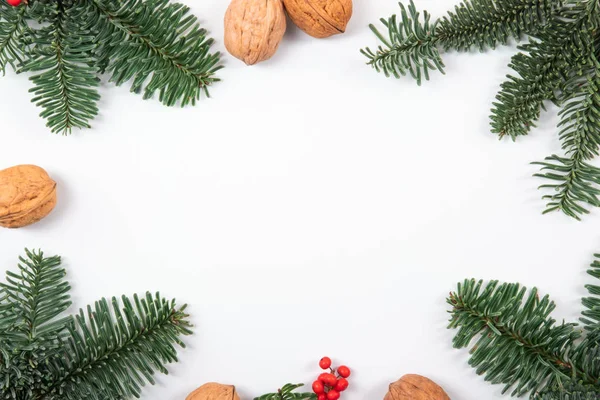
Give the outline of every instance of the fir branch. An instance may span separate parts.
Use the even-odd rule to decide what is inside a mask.
[[[6,276],[7,284],[0,282],[0,287],[6,294],[4,301],[11,306],[8,312],[15,316],[15,321],[12,325],[11,337],[20,337],[26,344],[35,341],[38,336],[43,336],[64,330],[71,318],[56,320],[56,318],[70,307],[71,303],[69,294],[70,286],[64,279],[66,272],[61,266],[60,257],[45,258],[43,252],[31,252],[26,250],[27,258],[19,257],[19,273],[7,271]]]
[[[475,47],[481,51],[487,48],[494,48],[499,44],[506,45],[509,38],[521,39],[524,34],[536,34],[555,10],[556,0],[467,0],[455,7],[455,13],[450,12],[440,22],[439,27],[436,33],[439,38],[440,43],[446,50],[453,49],[461,51],[465,51]]]
[[[560,135],[567,157],[552,156],[547,158],[545,162],[538,162],[534,163],[542,166],[542,172],[534,175],[555,181],[556,183],[546,184],[539,187],[554,190],[554,194],[543,196],[549,201],[545,213],[558,210],[579,220],[580,215],[590,213],[583,204],[600,207],[600,168],[591,165],[587,161],[598,155],[598,147],[600,143],[600,96],[598,92],[600,88],[600,64],[591,56],[591,62],[592,67],[583,78],[576,74],[569,84],[571,93],[561,110]]]
[[[510,66],[518,75],[514,76],[509,75],[497,97],[491,116],[492,133],[498,133],[501,139],[505,134],[515,140],[517,136],[526,135],[539,117],[541,111],[544,107],[543,102],[549,100],[559,103],[572,70],[584,68],[589,63],[590,55],[593,50],[593,38],[597,24],[594,19],[595,11],[589,3],[576,3],[563,9],[561,15],[552,16],[549,21],[529,43],[519,47],[520,52],[513,57]]]
[[[213,42],[186,6],[164,0],[29,0],[17,7],[10,6],[4,1],[0,1],[0,72],[10,63],[18,72],[33,72],[37,74],[31,78],[33,82],[34,103],[43,108],[42,114],[52,132],[71,133],[72,128],[90,128],[90,122],[97,114],[99,75],[108,72],[111,81],[118,85],[131,81],[131,92],[142,93],[145,100],[157,94],[161,102],[168,106],[194,104],[204,94],[208,96],[208,87],[220,80],[214,75],[220,68],[220,54],[210,52]],[[36,22],[29,26],[28,21]]]
[[[168,0],[126,0],[122,3],[117,4],[109,0],[81,0],[87,9],[88,21],[88,28],[95,33],[97,64],[100,71],[108,70],[111,74],[111,81],[118,85],[133,79],[131,91],[137,93],[144,92],[144,99],[150,98],[158,91],[160,101],[169,106],[179,103],[183,106],[194,103],[204,92],[208,97],[208,86],[219,80],[213,75],[222,67],[218,65],[220,57],[219,53],[209,54],[213,40],[206,37],[206,31],[200,28],[196,17],[189,13],[189,8],[180,4],[169,4]]]
[[[19,273],[6,272],[6,284],[0,282],[0,291],[6,295],[0,299],[0,313],[6,320],[0,330],[0,342],[2,346],[0,353],[0,377],[0,393],[14,393],[31,392],[42,382],[48,379],[49,375],[42,366],[57,354],[61,334],[73,320],[69,317],[57,319],[71,304],[68,293],[69,285],[64,279],[65,271],[60,266],[60,257],[45,258],[41,251],[33,252],[26,250],[26,258],[21,257],[18,265]],[[2,306],[6,307],[2,314]]]
[[[532,400],[597,400],[600,396],[600,391],[597,386],[590,385],[572,384],[574,383],[567,382],[566,384],[546,389],[540,393],[537,393],[532,396]]]
[[[574,351],[572,358],[577,363],[600,385],[600,286],[592,284],[587,284],[586,289],[588,290],[589,296],[582,299],[582,304],[584,307],[580,320],[587,334],[583,340]],[[600,279],[600,254],[596,254],[595,259],[587,273],[596,280]]]
[[[499,284],[495,280],[484,287],[481,281],[467,280],[459,284],[457,292],[451,293],[447,302],[452,306],[450,328],[459,328],[453,342],[455,348],[468,347],[475,338],[480,337],[472,348],[469,364],[475,368],[478,374],[485,375],[486,380],[496,384],[505,384],[503,392],[513,389],[511,394],[519,396],[531,391],[537,391],[565,380],[569,380],[574,375],[584,375],[569,361],[568,354],[575,341],[580,335],[575,329],[575,324],[565,324],[555,325],[556,321],[549,316],[556,306],[546,297],[539,299],[535,288],[525,297],[526,289],[517,284]]]
[[[367,64],[389,76],[401,77],[407,69],[420,85],[422,76],[429,80],[428,70],[438,70],[443,72],[443,64],[437,48],[461,50],[467,50],[473,47],[483,50],[488,47],[493,48],[498,44],[506,44],[510,37],[520,38],[523,33],[534,33],[539,31],[546,21],[555,11],[555,2],[551,0],[508,0],[502,1],[488,0],[466,1],[457,6],[454,13],[450,12],[448,16],[430,23],[430,14],[424,11],[424,22],[419,22],[419,15],[412,0],[409,4],[407,14],[405,6],[400,2],[401,16],[399,24],[396,15],[381,20],[388,34],[384,35],[371,23],[370,28],[383,44],[375,52],[367,48],[360,51],[368,58]]]
[[[146,383],[154,383],[153,375],[155,371],[167,373],[166,364],[177,361],[176,346],[185,347],[180,337],[191,333],[185,306],[176,309],[175,302],[148,294],[143,298],[123,296],[121,302],[114,298],[110,303],[104,299],[87,308],[87,315],[82,309],[76,317],[59,317],[70,304],[67,292],[70,286],[64,280],[65,271],[60,266],[60,257],[44,257],[41,252],[30,252],[26,250],[27,258],[22,258],[18,273],[7,272],[7,284],[0,285],[0,317],[9,316],[9,322],[0,319],[0,398],[7,400],[105,400],[109,399],[122,400],[139,397],[141,389]]]
[[[31,57],[24,64],[23,71],[40,73],[29,78],[35,86],[30,90],[35,96],[31,101],[45,110],[39,115],[47,120],[47,126],[55,133],[61,132],[65,134],[71,133],[72,128],[90,128],[89,121],[98,114],[97,102],[100,97],[96,89],[99,83],[92,66],[91,51],[92,38],[87,32],[81,31],[74,18],[77,14],[77,7],[65,7],[62,0],[58,0],[51,6],[45,8],[46,18],[51,24],[34,31],[34,46],[31,52]]]
[[[520,52],[512,58],[510,65],[515,72],[502,85],[491,113],[492,132],[502,137],[509,136],[514,140],[519,136],[526,135],[535,124],[544,108],[544,102],[549,100],[562,107],[560,139],[566,154],[562,156],[554,155],[539,163],[543,170],[535,176],[555,181],[541,186],[555,192],[544,197],[548,202],[545,213],[557,210],[577,219],[589,212],[586,206],[600,207],[600,168],[588,162],[599,154],[600,136],[598,131],[600,106],[598,94],[600,63],[600,2],[596,0],[505,0],[466,0],[445,18],[432,22],[426,12],[424,22],[420,22],[418,13],[411,1],[407,13],[402,3],[400,22],[394,16],[382,21],[388,32],[388,38],[371,25],[373,31],[383,44],[375,53],[369,49],[361,50],[369,59],[368,64],[389,76],[401,77],[408,70],[420,85],[423,76],[429,78],[428,70],[437,69],[443,72],[439,49],[467,50],[474,47],[483,50],[507,43],[510,37],[530,36],[530,42],[519,47]]]
[[[103,393],[111,398],[122,398],[139,397],[141,389],[146,382],[154,384],[153,371],[168,373],[165,365],[177,361],[176,351],[174,344],[185,347],[179,336],[191,334],[184,307],[176,310],[174,302],[169,302],[158,294],[154,297],[148,292],[145,298],[133,297],[133,301],[126,297],[122,297],[123,309],[114,297],[110,303],[105,299],[96,302],[94,308],[87,306],[87,317],[81,309],[76,318],[77,326],[69,329],[70,337],[65,344],[63,357],[52,366],[57,379],[48,385],[42,393],[48,399],[58,398],[68,400],[76,400],[86,398],[96,398],[98,393]]]
[[[378,72],[383,72],[387,77],[392,76],[399,78],[409,72],[420,86],[423,77],[429,81],[429,71],[437,70],[444,73],[444,66],[436,46],[438,38],[435,34],[437,23],[430,23],[431,16],[425,11],[421,23],[419,13],[411,0],[407,10],[400,2],[401,16],[401,22],[397,23],[395,14],[387,20],[380,19],[388,31],[388,38],[384,37],[374,26],[370,25],[371,29],[384,45],[385,47],[380,46],[375,53],[368,48],[360,51],[369,58],[368,64],[372,65]]]
[[[600,285],[589,284],[585,286],[590,296],[583,298],[582,303],[585,309],[582,313],[581,321],[587,330],[600,330]],[[595,279],[600,281],[600,254],[594,254],[595,259],[592,263],[587,273]]]
[[[479,340],[473,348],[470,363],[491,382],[505,384],[505,391],[514,386],[513,395],[523,395],[529,392],[532,400],[588,400],[600,398],[600,284],[585,285],[590,295],[582,300],[584,308],[581,320],[584,328],[581,334],[574,324],[561,323],[558,327],[550,316],[554,308],[547,296],[541,299],[537,296],[537,290],[533,289],[524,302],[526,289],[517,284],[498,284],[495,280],[484,287],[481,281],[468,280],[458,286],[457,292],[451,293],[448,302],[452,306],[450,328],[460,328],[454,339],[454,347],[467,347],[477,335]],[[596,254],[588,274],[596,280],[600,279],[600,254]],[[526,355],[537,355],[533,358]]]
[[[28,31],[28,27],[25,16],[26,11],[26,7],[12,7],[2,1],[0,3],[0,71],[3,75],[7,64],[12,66],[16,70],[18,64],[22,63],[23,58],[22,49],[22,44],[25,40],[26,31]]]
[[[303,386],[303,384],[286,384],[280,389],[275,393],[271,393],[263,395],[254,399],[255,400],[316,400],[317,398],[316,394],[308,392],[300,393],[294,391]]]

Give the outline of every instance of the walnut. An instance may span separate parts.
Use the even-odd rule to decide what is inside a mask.
[[[0,226],[11,228],[20,228],[35,223],[49,214],[56,205],[56,184],[42,168],[32,165],[20,165],[0,171]]]
[[[399,380],[393,383],[389,387],[389,391],[383,400],[451,400],[445,392],[439,385],[427,378],[419,375],[410,374],[404,376]]]
[[[318,38],[323,38],[344,32],[348,23],[351,18],[353,9],[352,0],[283,0],[286,9],[291,19],[298,27],[311,36]]]
[[[232,55],[250,65],[269,59],[274,55],[284,35],[286,28],[286,15],[281,0],[232,0],[225,15],[225,46]]]
[[[208,383],[203,385],[191,393],[186,397],[186,400],[240,400],[240,398],[236,392],[235,387],[230,385],[226,385],[215,383]]]

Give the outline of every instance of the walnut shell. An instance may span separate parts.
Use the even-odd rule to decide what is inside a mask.
[[[35,223],[49,214],[54,208],[56,204],[56,184],[42,168],[32,165],[20,165],[0,171],[0,226],[11,228],[20,228]]]
[[[267,60],[274,55],[284,35],[286,28],[286,15],[281,0],[232,0],[225,15],[225,45],[230,54],[250,65]]]
[[[237,393],[235,387],[231,385],[225,385],[217,383],[208,383],[203,385],[191,393],[186,397],[186,400],[241,400]]]
[[[318,38],[323,38],[345,32],[346,27],[351,18],[353,9],[352,0],[283,0],[286,9],[291,19],[298,27],[311,36]]]
[[[383,400],[451,400],[445,392],[439,385],[427,378],[419,375],[410,374],[404,376],[399,380],[393,383],[389,387],[389,391]]]

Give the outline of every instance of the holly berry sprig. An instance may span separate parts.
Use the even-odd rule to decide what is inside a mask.
[[[331,367],[333,363],[329,357],[324,357],[318,362],[321,369],[331,371],[320,374],[317,380],[313,382],[312,387],[313,391],[317,396],[317,400],[337,400],[341,398],[341,393],[347,389],[349,385],[347,378],[352,374],[348,367],[343,365],[338,367],[337,370]]]

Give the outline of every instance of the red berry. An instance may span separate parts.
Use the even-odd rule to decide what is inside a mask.
[[[319,362],[319,366],[323,369],[325,370],[330,368],[332,363],[331,359],[328,357],[323,357]]]
[[[338,374],[342,377],[344,378],[348,378],[351,374],[351,372],[349,368],[345,366],[340,366],[337,370]]]
[[[317,400],[327,400],[327,395],[324,393],[320,394],[319,394],[317,398]]]
[[[339,379],[338,379],[335,386],[334,387],[335,390],[339,392],[342,392],[348,388],[349,384],[349,383],[346,378],[341,378]]]
[[[327,394],[327,399],[330,400],[337,400],[340,398],[340,394],[338,391],[334,390],[330,390]]]
[[[333,374],[329,373],[323,373],[319,375],[318,380],[321,382],[325,385],[329,386],[333,386],[337,383],[337,379],[336,378]]]
[[[23,0],[6,0],[9,5],[15,7],[20,5],[22,1]]]
[[[319,395],[324,393],[324,387],[322,382],[320,381],[315,381],[314,383],[313,381],[312,388],[314,393]]]

